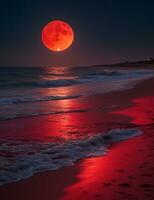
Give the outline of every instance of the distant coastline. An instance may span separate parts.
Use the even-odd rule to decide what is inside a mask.
[[[112,64],[107,64],[91,66],[92,67],[100,67],[98,66],[103,67],[146,67],[144,66],[154,67],[154,59],[150,58],[152,59],[147,60],[135,61],[128,61]]]
[[[108,64],[103,64],[89,65],[81,66],[83,65],[79,66],[58,66],[61,67],[146,67],[144,66],[154,67],[154,58],[149,58],[148,60],[132,61],[128,61],[116,63]],[[48,66],[28,66],[30,65],[26,66],[18,65],[17,66],[13,65],[14,66],[5,65],[7,66],[0,66],[0,68],[3,67],[1,68],[8,67],[53,67],[52,65]]]

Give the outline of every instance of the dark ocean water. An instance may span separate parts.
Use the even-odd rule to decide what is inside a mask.
[[[72,110],[69,110],[54,106],[54,102],[52,106],[46,109],[44,103],[53,101],[53,102],[66,99],[79,98],[83,96],[89,96],[93,94],[101,93],[105,93],[110,91],[122,89],[131,86],[138,81],[153,76],[154,72],[151,70],[138,70],[130,69],[124,70],[120,69],[97,67],[32,67],[0,67],[0,118],[1,120],[18,118],[22,117],[35,116],[49,114],[53,114],[66,111],[68,112]]]
[[[154,76],[154,71],[150,69],[127,69],[108,67],[25,67],[0,67],[0,124],[7,120],[13,120],[17,118],[30,118],[31,116],[36,117],[42,115],[50,116],[61,113],[64,115],[69,113],[78,112],[79,114],[88,108],[81,107],[75,108],[67,105],[67,101],[73,99],[79,99],[83,97],[90,97],[92,95],[104,93],[112,91],[121,90],[129,88],[140,81]],[[29,141],[0,139],[0,185],[16,181],[27,178],[36,173],[48,170],[58,169],[63,166],[71,165],[76,161],[82,158],[102,155],[107,153],[108,146],[115,142],[123,140],[142,134],[141,130],[135,129],[120,129],[115,128],[105,133],[100,132],[92,136],[88,135],[82,137],[82,131],[78,137],[79,138],[66,140],[65,139],[47,142],[43,141]]]

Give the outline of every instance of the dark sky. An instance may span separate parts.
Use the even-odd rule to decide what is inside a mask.
[[[79,66],[110,63],[121,62],[128,60],[142,60],[150,57],[154,57],[154,0],[103,0],[99,1],[95,0],[91,1],[81,0],[73,1],[56,0],[52,1],[42,0],[31,1],[17,0],[6,0],[0,2],[0,22],[1,26],[0,31],[0,66],[8,65],[13,66]],[[53,53],[42,45],[41,38],[41,28],[50,21],[55,19],[63,20],[71,25],[75,33],[75,40],[72,47],[63,52]]]

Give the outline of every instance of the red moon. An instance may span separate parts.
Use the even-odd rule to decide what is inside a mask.
[[[62,51],[66,49],[71,46],[72,43],[74,39],[74,34],[73,30],[70,25],[69,25],[65,22],[59,20],[55,20],[50,22],[46,25],[45,25],[42,31],[42,41],[45,46],[49,49],[53,51]]]

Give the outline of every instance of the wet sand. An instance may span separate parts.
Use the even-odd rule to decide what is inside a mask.
[[[92,132],[105,131],[112,128],[118,128],[137,127],[145,133],[142,135],[126,141],[114,144],[106,156],[85,159],[78,162],[74,165],[69,167],[64,167],[59,170],[38,174],[28,179],[15,183],[5,185],[0,187],[0,197],[4,200],[12,199],[19,200],[30,200],[36,198],[39,200],[58,199],[72,200],[83,199],[108,199],[112,200],[127,199],[154,199],[154,133],[153,129],[154,115],[154,94],[152,86],[154,83],[154,79],[150,79],[141,82],[131,89],[123,91],[112,92],[107,94],[94,96],[88,99],[84,98],[77,106],[77,100],[72,100],[71,106],[75,106],[91,108],[97,108],[97,110],[93,111],[77,113],[72,113],[68,115],[68,120],[63,123],[63,129],[67,129],[71,126],[74,127],[73,131],[77,131],[77,135],[81,129],[86,135],[89,131]],[[60,126],[60,118],[62,123],[64,116],[62,115],[56,115],[56,121],[50,116],[35,117],[30,119],[20,119],[1,122],[0,130],[3,134],[0,138],[13,137],[20,138],[22,133],[22,138],[27,140],[27,134],[29,139],[35,138],[43,133],[46,138],[52,137],[49,132],[54,130],[57,137]],[[61,130],[62,135],[64,130]],[[20,121],[21,126],[18,125]],[[71,137],[67,135],[66,137]]]

